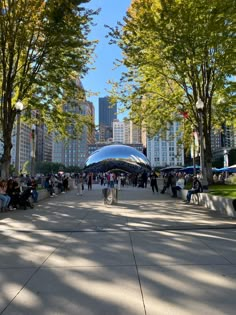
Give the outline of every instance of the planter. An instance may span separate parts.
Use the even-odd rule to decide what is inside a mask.
[[[202,192],[204,193],[199,193],[195,195],[192,195],[191,199],[191,203],[194,204],[200,205],[208,209],[215,211],[217,211],[226,216],[232,217],[236,217],[236,212],[235,208],[233,204],[233,199],[223,197],[219,196],[215,196],[207,193]],[[183,190],[182,189],[181,194],[182,199],[186,199],[187,191],[188,190]]]

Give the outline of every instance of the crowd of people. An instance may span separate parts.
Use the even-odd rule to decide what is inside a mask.
[[[11,177],[7,180],[0,180],[0,206],[1,212],[12,211],[22,207],[26,209],[26,204],[33,208],[33,203],[38,203],[38,187],[45,188],[49,193],[50,197],[54,197],[59,193],[64,193],[68,191],[74,184],[75,180],[66,174],[49,174],[46,176],[39,176],[35,177],[21,174],[20,176]]]
[[[1,181],[0,179],[0,194],[1,208],[1,212],[11,211],[15,210],[21,206],[26,207],[26,202],[29,196],[29,194],[32,198],[33,202],[37,202],[38,198],[37,185],[37,183],[34,177],[27,177],[27,181],[22,177],[24,176],[17,177],[19,176],[14,176],[16,177],[11,177],[7,180],[2,179]]]
[[[202,186],[198,176],[193,176],[179,172],[171,172],[163,174],[159,174],[154,171],[149,173],[145,172],[132,174],[120,173],[109,171],[110,172],[96,174],[90,173],[86,174],[84,173],[74,174],[72,178],[69,174],[50,174],[37,178],[22,175],[9,178],[9,180],[0,180],[0,196],[1,210],[2,212],[14,210],[21,206],[21,200],[24,195],[23,192],[28,190],[33,202],[37,204],[38,198],[38,193],[37,189],[38,185],[48,190],[50,197],[54,197],[59,193],[65,193],[72,188],[77,188],[77,195],[82,195],[86,184],[88,190],[92,190],[94,181],[104,187],[115,188],[119,190],[126,185],[141,188],[146,188],[150,185],[153,194],[159,192],[158,184],[161,180],[157,181],[158,177],[163,179],[163,185],[159,193],[164,194],[168,188],[172,193],[172,198],[177,198],[179,191],[183,190],[187,182],[192,181],[192,188],[188,190],[185,202],[189,203],[192,195],[202,191]],[[25,194],[25,198],[30,195]]]
[[[184,174],[180,172],[178,173],[173,172],[169,172],[169,173],[164,174],[163,181],[163,187],[161,191],[163,195],[167,189],[171,189],[172,195],[173,198],[177,198],[178,191],[179,191],[183,190],[187,182],[192,182],[192,188],[188,190],[185,202],[190,204],[191,196],[194,194],[196,194],[203,191],[203,188],[200,179],[200,175],[195,176],[191,176],[188,174]]]

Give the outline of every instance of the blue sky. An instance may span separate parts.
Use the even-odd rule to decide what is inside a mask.
[[[95,108],[95,119],[96,125],[98,122],[98,98],[106,96],[108,93],[105,91],[111,89],[107,83],[108,80],[118,80],[120,76],[121,70],[115,70],[113,62],[114,62],[116,58],[120,59],[121,53],[119,48],[114,45],[108,45],[109,39],[105,37],[108,31],[104,26],[104,24],[114,27],[117,23],[117,21],[121,21],[131,3],[131,0],[91,0],[87,6],[92,9],[96,9],[101,8],[100,15],[96,16],[94,21],[97,25],[93,27],[90,37],[92,39],[98,39],[99,41],[95,52],[96,56],[96,60],[94,65],[96,69],[90,71],[88,75],[82,80],[83,85],[86,90],[91,90],[100,94],[97,96],[87,97],[94,104]],[[125,114],[118,116],[121,120]]]

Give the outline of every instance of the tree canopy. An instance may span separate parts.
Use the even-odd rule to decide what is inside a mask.
[[[114,101],[119,101],[129,108],[132,119],[142,122],[149,132],[153,133],[166,126],[165,122],[176,120],[184,117],[185,127],[189,131],[192,126],[199,130],[199,117],[196,107],[196,103],[199,97],[204,102],[203,115],[203,127],[205,147],[206,165],[211,163],[210,134],[214,125],[219,126],[235,117],[235,82],[231,79],[235,74],[235,52],[236,0],[214,0],[210,1],[202,0],[133,0],[123,22],[114,29],[110,28],[109,34],[114,42],[119,45],[123,53],[123,59],[119,62],[126,66],[127,71],[123,73],[120,82],[114,82],[112,92]]]
[[[4,144],[4,152],[1,162],[9,164],[11,146],[11,136],[16,114],[15,103],[20,99],[24,104],[24,116],[32,119],[37,118],[48,126],[49,131],[56,130],[60,133],[66,132],[66,126],[71,124],[80,131],[84,124],[91,124],[91,120],[82,116],[78,112],[66,113],[62,109],[66,102],[78,105],[77,101],[84,100],[85,95],[81,86],[76,84],[76,78],[81,78],[88,71],[90,62],[93,56],[95,42],[89,41],[88,36],[94,15],[99,12],[86,9],[84,5],[90,0],[1,0],[0,5],[0,108],[0,120],[2,133],[1,137]],[[33,110],[37,111],[37,116],[31,116]]]

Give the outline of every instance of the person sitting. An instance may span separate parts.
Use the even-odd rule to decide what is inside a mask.
[[[19,198],[20,190],[20,188],[18,182],[14,179],[10,178],[7,182],[7,188],[6,192],[7,194],[11,199],[8,206],[11,211],[13,209],[14,211],[17,207]]]
[[[9,209],[8,207],[11,199],[10,196],[7,195],[7,181],[5,180],[1,180],[0,183],[0,194],[1,206],[1,210],[2,212],[10,210]]]
[[[185,182],[185,181],[182,175],[180,175],[177,181],[175,186],[172,186],[172,193],[173,193],[172,197],[177,198],[177,192],[182,190],[183,188],[184,190]]]
[[[32,198],[34,203],[37,203],[38,199],[37,185],[38,187],[36,179],[33,177],[32,177],[30,182],[29,185],[30,187],[31,185],[32,191]]]
[[[196,194],[203,191],[202,185],[200,181],[198,180],[197,176],[194,176],[193,179],[192,189],[188,190],[187,196],[185,201],[186,203],[190,203],[191,199],[191,196],[194,194]]]

